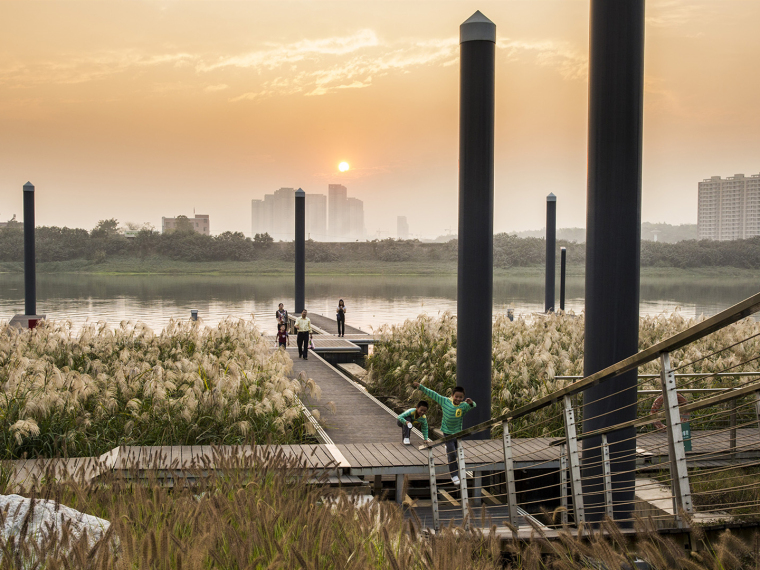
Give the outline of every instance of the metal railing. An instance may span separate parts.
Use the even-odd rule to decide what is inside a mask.
[[[436,529],[445,521],[467,525],[473,520],[475,507],[494,524],[509,523],[517,528],[523,512],[537,512],[541,506],[552,502],[560,506],[546,523],[563,525],[586,522],[588,502],[612,519],[617,511],[630,513],[645,508],[651,518],[686,528],[695,521],[702,522],[735,517],[737,513],[760,515],[760,501],[750,498],[713,508],[695,508],[695,497],[700,504],[711,506],[709,497],[716,492],[703,482],[719,472],[726,479],[736,479],[736,490],[760,488],[760,477],[748,480],[742,475],[730,476],[731,470],[760,468],[760,372],[730,371],[759,360],[760,354],[716,373],[676,373],[686,365],[673,367],[670,353],[728,326],[760,310],[760,292],[734,306],[632,356],[532,402],[453,435],[419,446],[428,456],[433,523]],[[640,406],[662,396],[662,408],[624,422],[611,422],[607,427],[582,434],[577,419],[582,410],[575,400],[588,388],[658,359],[661,373],[639,375],[640,380],[660,379],[660,390],[637,389]],[[521,433],[538,425],[523,421],[542,409],[559,403],[563,427],[552,429],[542,438],[520,438]],[[620,452],[621,430],[652,425],[656,428],[621,441],[635,440],[634,452]],[[742,379],[736,386],[694,387],[695,382],[714,379]],[[438,484],[438,476],[455,471],[460,483],[453,488]],[[464,440],[468,436],[482,432],[495,433],[501,426],[501,440]],[[515,464],[531,465],[530,475],[517,479]],[[701,358],[714,356],[760,335],[753,335]],[[627,475],[634,488],[613,484],[619,475]],[[700,490],[692,491],[692,480],[699,482]],[[654,470],[655,477],[641,477]],[[694,397],[688,402],[680,393]],[[615,444],[607,440],[614,433]],[[595,473],[584,477],[584,471]]]

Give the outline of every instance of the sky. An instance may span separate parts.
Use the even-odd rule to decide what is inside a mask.
[[[588,0],[505,0],[490,2],[418,0],[332,1],[24,1],[0,1],[0,221],[22,213],[22,185],[29,180],[36,186],[37,224],[91,228],[102,218],[161,226],[161,216],[210,214],[212,233],[250,230],[250,201],[282,187],[301,187],[307,192],[326,194],[328,183],[346,184],[349,195],[364,200],[367,237],[395,237],[396,215],[407,215],[412,237],[433,237],[457,230],[458,160],[459,25],[478,9],[496,23],[495,232],[543,228],[547,193],[558,195],[558,227],[585,227],[587,128]],[[698,181],[713,176],[760,173],[760,2],[752,0],[649,0],[647,4],[642,222],[696,223]],[[341,160],[352,165],[347,173],[337,171]]]

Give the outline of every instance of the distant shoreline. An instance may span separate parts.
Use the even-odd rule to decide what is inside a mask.
[[[193,262],[156,259],[117,258],[98,263],[86,260],[37,263],[37,274],[55,274],[124,275],[200,275],[209,276],[240,275],[284,277],[293,275],[293,262],[265,260],[246,262],[241,261]],[[408,261],[380,262],[374,261],[359,261],[306,263],[307,275],[342,276],[362,276],[385,275],[408,276],[457,276],[457,263],[448,261],[430,261],[426,262]],[[756,280],[760,277],[760,270],[731,267],[709,267],[684,269],[673,267],[641,267],[641,277],[649,279],[668,278],[688,278]],[[494,278],[536,279],[544,275],[544,266],[531,266],[527,267],[499,268],[494,270]],[[23,274],[23,262],[2,262],[0,266],[0,274]],[[570,262],[567,273],[568,278],[576,281],[584,277],[584,267],[573,266]],[[559,279],[559,269],[557,269],[557,282]]]

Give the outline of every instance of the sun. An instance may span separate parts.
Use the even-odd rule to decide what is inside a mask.
[[[348,171],[349,169],[349,164],[346,162],[341,162],[338,166],[339,171],[344,172]]]

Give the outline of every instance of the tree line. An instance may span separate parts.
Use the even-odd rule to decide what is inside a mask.
[[[149,227],[142,228],[132,237],[122,236],[117,219],[101,220],[92,230],[50,226],[37,227],[35,232],[37,261],[42,262],[55,262],[81,259],[102,262],[112,258],[125,257],[141,258],[156,257],[185,261],[244,261],[267,260],[289,262],[294,260],[294,242],[275,242],[267,233],[248,238],[241,232],[226,232],[212,237],[193,232],[192,227],[181,227],[172,232],[162,234]],[[725,266],[744,268],[760,268],[760,237],[744,240],[728,241],[688,240],[672,243],[641,241],[641,265],[649,267],[672,267],[687,268]],[[364,261],[393,262],[456,262],[458,249],[456,239],[443,243],[424,243],[417,240],[384,239],[361,242],[307,242],[306,259],[311,262]],[[501,233],[494,236],[494,266],[498,268],[541,266],[545,259],[545,242],[543,238],[522,238],[512,234]],[[23,231],[20,223],[10,223],[0,230],[0,262],[23,262]],[[559,240],[556,248],[566,247],[569,261],[575,266],[585,263],[585,244]]]

